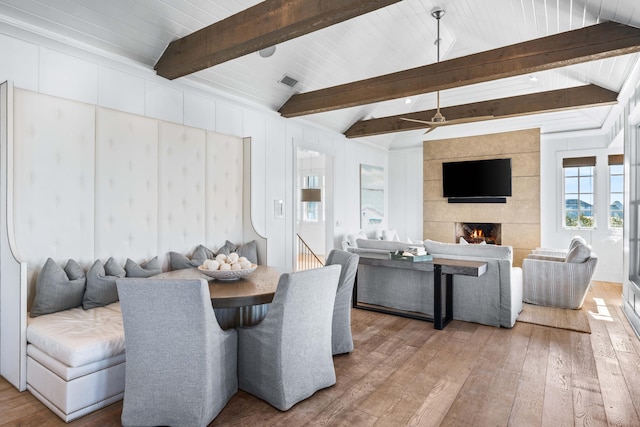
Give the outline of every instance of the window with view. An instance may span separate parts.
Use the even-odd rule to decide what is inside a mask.
[[[304,203],[303,212],[303,221],[308,222],[317,222],[321,220],[320,216],[321,212],[320,208],[321,202],[317,201],[308,201]],[[304,183],[303,187],[307,189],[321,189],[320,180],[320,176],[314,175],[304,176]]]
[[[624,176],[623,155],[610,155],[608,159],[609,167],[609,226],[613,229],[622,229],[624,222],[624,211],[623,207],[624,193]]]
[[[580,158],[563,158],[564,193],[564,227],[571,228],[595,228],[595,208],[594,203],[595,175],[595,157],[582,157]]]

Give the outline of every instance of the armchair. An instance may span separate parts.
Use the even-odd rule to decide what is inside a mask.
[[[590,247],[579,242],[564,258],[556,257],[555,259],[547,257],[540,259],[535,256],[529,256],[523,260],[523,302],[539,305],[576,309],[581,308],[590,286],[591,278],[597,264],[597,256],[592,252]]]

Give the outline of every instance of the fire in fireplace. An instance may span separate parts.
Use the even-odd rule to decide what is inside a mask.
[[[483,243],[501,245],[501,223],[482,223],[456,222],[456,243],[463,239],[468,243],[475,244],[479,244]]]

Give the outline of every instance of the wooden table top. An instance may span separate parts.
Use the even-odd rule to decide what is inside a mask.
[[[196,268],[177,270],[162,273],[152,277],[160,279],[204,279],[208,281],[211,298],[214,308],[230,308],[270,303],[272,300],[277,287],[280,275],[287,272],[285,268],[280,268],[258,265],[257,269],[244,278],[231,281],[227,281],[215,280],[201,272]]]
[[[374,258],[370,258],[361,256],[359,260],[359,264],[389,267],[425,271],[433,271],[436,264],[441,266],[443,274],[455,274],[471,276],[480,276],[487,271],[487,262],[456,259],[451,259],[436,257],[431,261],[415,262],[401,260],[397,260]]]

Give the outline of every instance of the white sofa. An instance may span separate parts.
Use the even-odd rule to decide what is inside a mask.
[[[425,239],[424,245],[428,253],[435,257],[483,261],[487,263],[487,271],[479,277],[455,276],[453,289],[454,319],[499,327],[513,327],[522,307],[523,280],[521,267],[513,267],[513,255],[511,246],[479,245],[464,245],[443,243]],[[359,302],[426,314],[433,315],[433,288],[422,286],[426,275],[431,275],[425,279],[433,281],[433,273],[418,272],[412,270],[360,265],[358,272],[358,282],[357,297]],[[348,249],[364,257],[387,257],[390,242],[369,244],[367,248],[359,246],[363,242],[359,242],[358,248]]]

